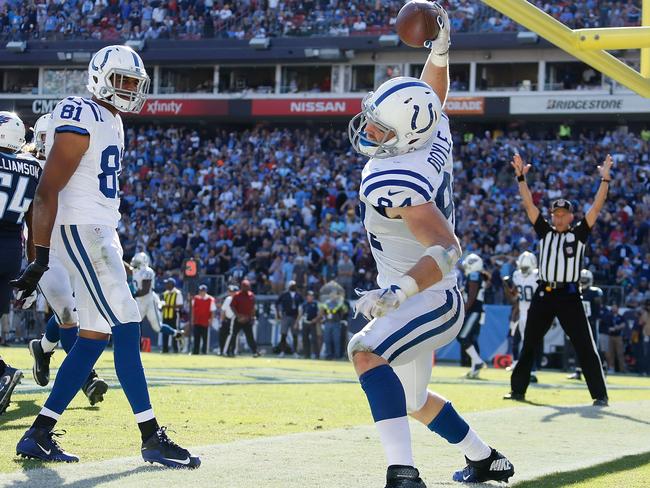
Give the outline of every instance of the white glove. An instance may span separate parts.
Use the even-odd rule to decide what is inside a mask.
[[[369,320],[383,316],[399,307],[407,298],[406,294],[398,286],[394,285],[389,288],[368,291],[357,289],[355,291],[360,298],[355,305],[355,318],[360,314]]]
[[[23,299],[22,298],[22,303],[21,308],[24,310],[31,308],[31,307],[37,299],[37,291],[33,291],[32,293]]]
[[[431,50],[429,57],[429,61],[436,66],[445,67],[448,65],[448,56],[450,45],[450,24],[446,10],[438,4],[437,6],[441,13],[437,18],[437,20],[439,27],[439,32],[437,38],[434,40],[428,40],[424,42],[424,47]]]

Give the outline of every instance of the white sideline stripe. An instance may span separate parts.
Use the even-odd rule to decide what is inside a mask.
[[[96,487],[175,487],[181,486],[214,487],[216,482],[232,488],[305,488],[335,488],[346,487],[375,488],[382,485],[385,474],[384,457],[374,426],[366,425],[344,429],[300,433],[239,441],[193,448],[190,452],[202,456],[202,467],[192,472],[151,468],[138,457],[132,457],[72,465],[50,465],[46,468],[0,475],[0,487],[71,485],[75,488]],[[637,402],[614,403],[609,409],[599,409],[591,406],[571,407],[534,407],[512,408],[469,414],[465,417],[483,439],[504,453],[515,466],[516,474],[511,482],[522,481],[553,473],[583,468],[622,457],[650,451],[650,400]],[[411,423],[415,460],[423,478],[429,487],[458,485],[451,481],[452,472],[464,466],[464,459],[454,448],[419,424]]]

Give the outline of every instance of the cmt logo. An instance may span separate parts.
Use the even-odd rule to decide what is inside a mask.
[[[32,112],[35,114],[44,114],[52,112],[57,104],[58,103],[56,99],[37,99],[32,102]]]

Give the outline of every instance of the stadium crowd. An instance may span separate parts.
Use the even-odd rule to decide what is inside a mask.
[[[5,40],[99,39],[103,40],[184,39],[219,38],[248,39],[253,37],[304,36],[316,35],[324,36],[376,35],[392,31],[398,11],[405,2],[394,0],[244,0],[234,2],[217,0],[3,0],[0,4],[0,33]],[[537,6],[572,28],[640,25],[639,0],[585,0],[548,2],[543,0],[534,0]],[[441,4],[448,10],[453,32],[501,32],[514,31],[519,28],[514,22],[477,0],[442,0]]]
[[[127,259],[138,250],[149,251],[160,277],[174,276],[181,284],[184,259],[191,255],[213,290],[213,276],[222,275],[229,284],[248,279],[257,295],[278,295],[294,280],[300,292],[315,291],[332,279],[342,284],[350,299],[354,287],[374,288],[374,265],[361,224],[355,213],[362,159],[351,151],[344,131],[330,128],[303,129],[259,126],[236,131],[225,129],[199,130],[187,127],[143,125],[129,128],[122,176],[123,204],[120,232]],[[561,196],[579,201],[581,214],[590,205],[598,183],[596,167],[609,151],[618,164],[608,202],[588,244],[587,261],[598,285],[611,287],[605,299],[637,312],[635,324],[626,331],[628,342],[641,338],[639,315],[644,304],[650,304],[650,131],[605,130],[568,134],[565,126],[560,133],[532,134],[523,129],[456,133],[454,189],[456,200],[456,228],[466,252],[478,252],[485,260],[492,279],[487,298],[488,303],[505,303],[501,279],[514,271],[516,257],[525,250],[535,251],[535,234],[522,209],[509,162],[515,149],[534,166],[528,179],[537,205],[547,208],[551,200]]]
[[[122,187],[124,193],[121,231],[126,257],[143,248],[150,252],[159,272],[178,274],[184,258],[193,253],[204,275],[227,275],[232,282],[247,277],[258,291],[278,294],[293,279],[304,289],[314,288],[337,276],[347,290],[373,282],[372,262],[361,224],[355,213],[360,172],[364,160],[351,152],[345,133],[331,128],[303,129],[257,127],[236,131],[218,128],[213,132],[173,126],[141,126],[128,129]],[[596,167],[609,150],[618,164],[616,182],[612,187],[603,218],[594,229],[587,258],[598,283],[619,285],[638,302],[649,298],[650,256],[649,238],[650,218],[650,132],[606,131],[576,134],[566,141],[552,135],[547,139],[514,128],[507,133],[495,132],[457,134],[454,148],[456,169],[455,182],[457,229],[466,251],[474,251],[491,260],[501,277],[512,272],[513,261],[521,251],[534,248],[534,233],[521,210],[515,182],[508,162],[516,149],[534,165],[530,180],[536,204],[544,206],[559,195],[579,201],[585,210],[590,204],[597,184]],[[354,266],[354,276],[349,277],[348,256]]]

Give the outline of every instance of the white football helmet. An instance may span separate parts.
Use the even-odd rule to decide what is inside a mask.
[[[112,45],[103,48],[96,53],[91,59],[88,70],[89,74],[87,88],[96,98],[112,105],[120,111],[138,113],[142,108],[147,97],[150,81],[141,58],[134,50],[127,46],[121,45]],[[137,81],[134,89],[125,88],[124,84],[129,77]]]
[[[525,251],[518,257],[517,262],[517,269],[525,276],[532,272],[533,270],[537,268],[537,260],[534,254],[528,251]]]
[[[591,271],[587,269],[583,269],[580,273],[580,284],[584,287],[591,287],[593,284],[593,275]]]
[[[52,117],[51,113],[47,113],[38,118],[33,128],[33,142],[36,152],[37,158],[41,159],[45,159],[45,139],[48,126]]]
[[[348,127],[348,133],[351,144],[358,153],[371,157],[385,158],[414,151],[423,145],[432,135],[441,118],[442,105],[434,90],[424,81],[411,77],[396,77],[385,82],[374,92],[367,93],[362,102],[362,111],[351,120]],[[380,141],[373,141],[368,137],[367,128],[369,122],[383,133]]]
[[[474,272],[479,272],[483,271],[483,261],[481,257],[474,253],[470,253],[472,254],[467,255],[463,261],[462,264],[463,269],[466,275],[468,275]]]
[[[5,148],[15,152],[13,153],[19,152],[25,143],[25,127],[23,122],[14,112],[0,111],[0,148]]]
[[[142,252],[139,252],[134,255],[132,259],[130,264],[135,268],[144,268],[149,266],[149,258],[146,253]]]

